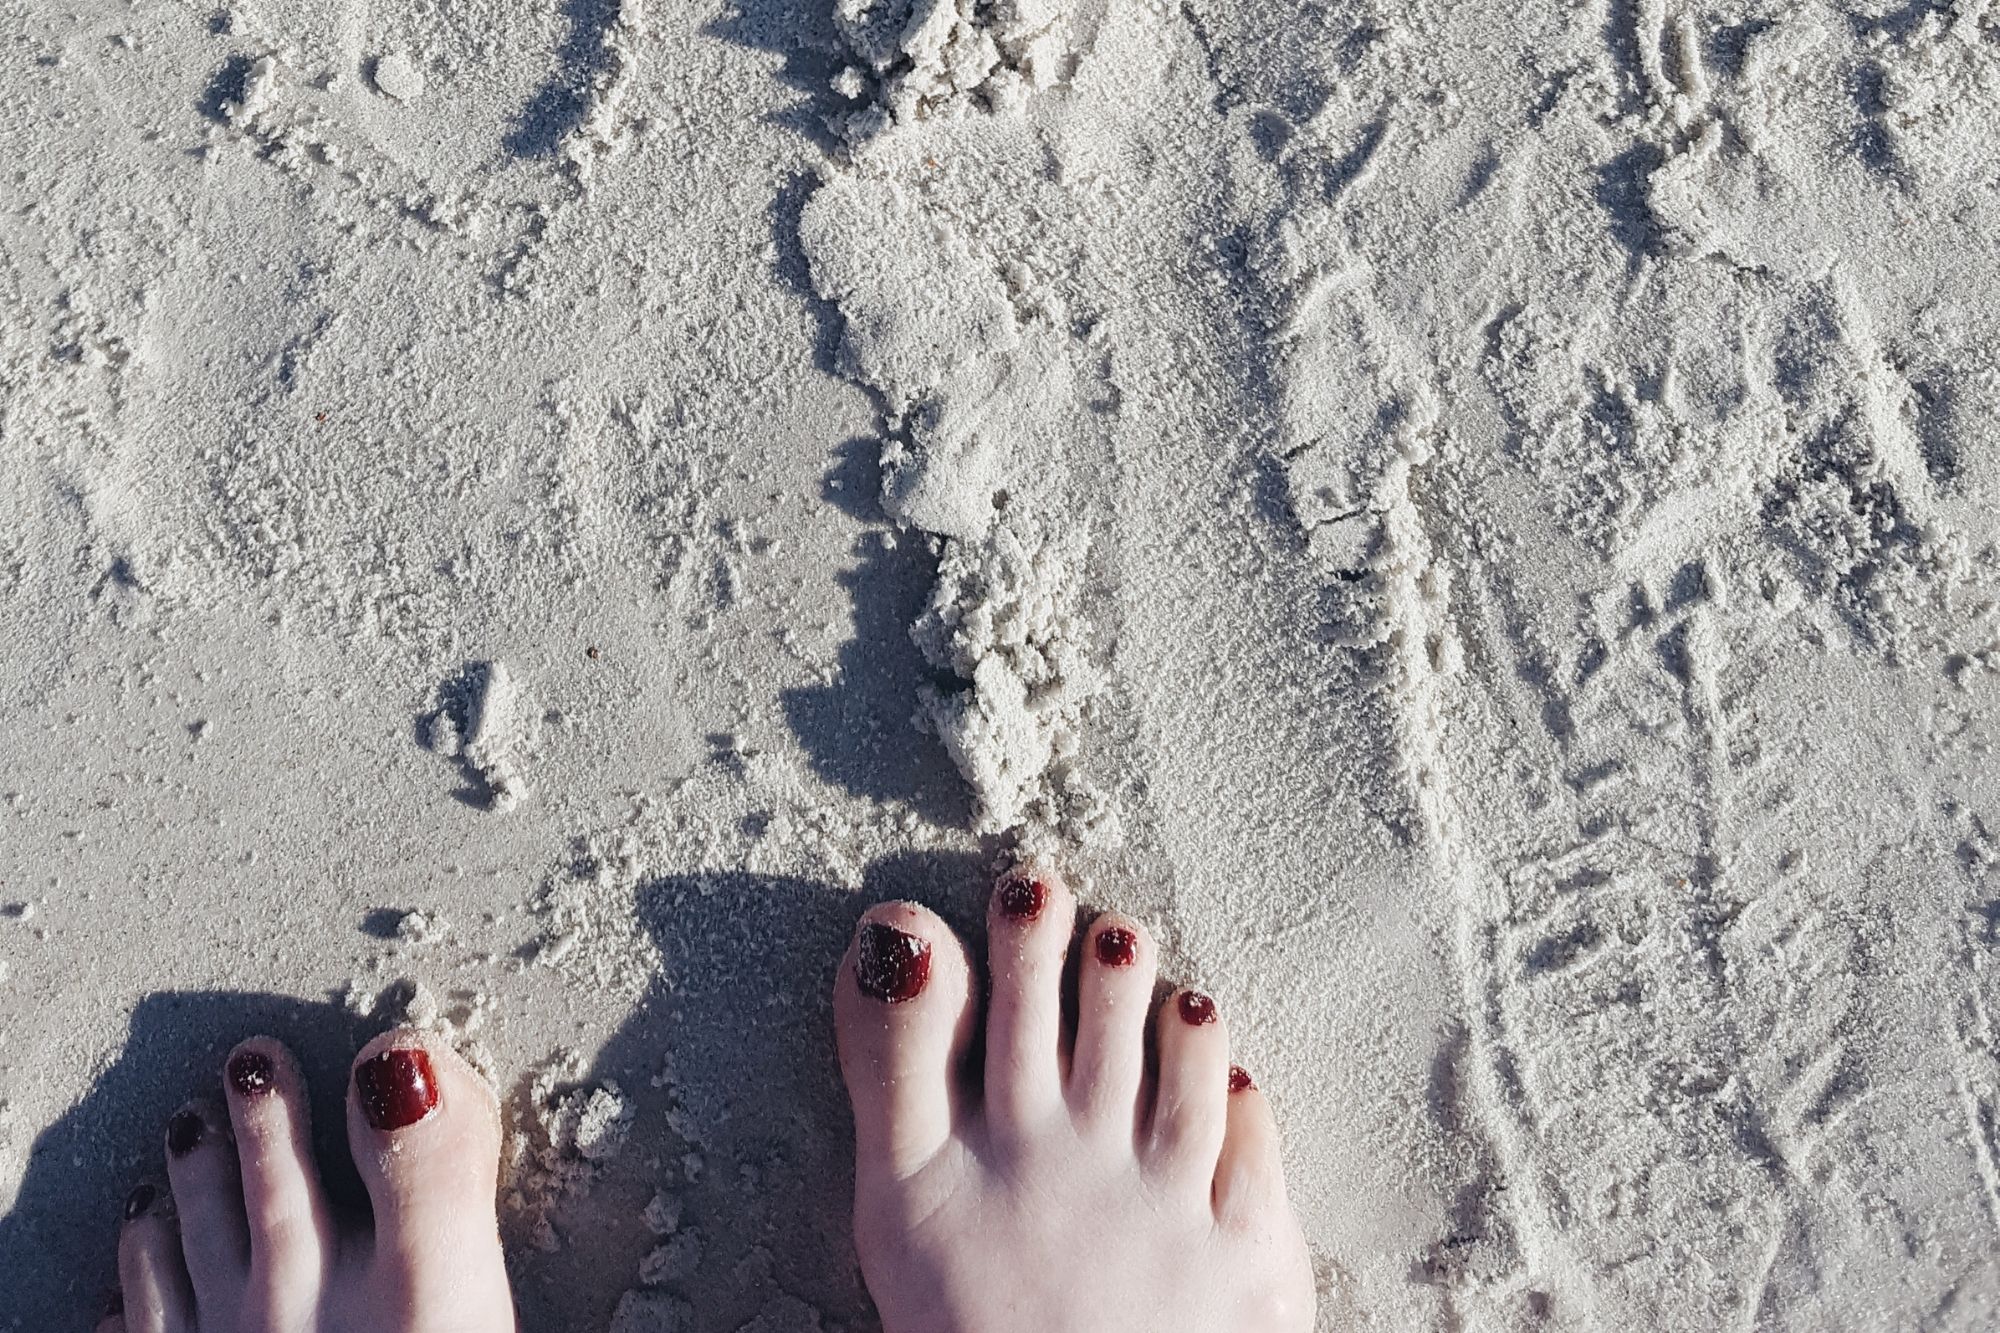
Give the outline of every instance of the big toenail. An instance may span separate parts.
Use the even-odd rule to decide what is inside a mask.
[[[1229,1090],[1233,1093],[1241,1092],[1254,1087],[1254,1082],[1248,1071],[1239,1065],[1232,1065],[1229,1074]]]
[[[134,1188],[129,1194],[124,1205],[124,1216],[127,1221],[135,1220],[149,1210],[157,1197],[158,1191],[153,1185],[142,1183]]]
[[[252,1050],[237,1052],[228,1062],[227,1075],[231,1084],[241,1097],[254,1098],[270,1092],[275,1086],[275,1066],[271,1056]]]
[[[396,1131],[425,1119],[438,1105],[440,1093],[428,1053],[420,1048],[392,1048],[365,1062],[355,1072],[355,1083],[366,1119],[378,1131]]]
[[[1202,1026],[1217,1022],[1217,1006],[1212,998],[1198,991],[1189,990],[1181,992],[1178,1002],[1179,1013],[1183,1021],[1192,1026]]]
[[[1131,965],[1136,960],[1138,943],[1136,934],[1132,931],[1121,927],[1109,927],[1098,934],[1096,941],[1095,950],[1099,963],[1109,967],[1122,967]]]
[[[931,961],[931,945],[924,939],[882,923],[870,922],[863,926],[859,935],[855,968],[857,984],[865,994],[888,1003],[899,1003],[915,999],[928,983]]]
[[[167,1146],[171,1154],[177,1158],[185,1156],[199,1146],[205,1136],[205,1125],[201,1117],[193,1110],[183,1110],[171,1118],[167,1130]]]
[[[1011,875],[1001,885],[997,894],[1002,915],[1018,921],[1030,921],[1039,917],[1048,902],[1049,890],[1043,883],[1027,875]]]
[[[125,1305],[122,1290],[113,1287],[108,1293],[103,1304],[103,1317],[108,1318],[124,1314]]]

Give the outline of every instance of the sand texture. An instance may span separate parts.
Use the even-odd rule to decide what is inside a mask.
[[[450,1030],[495,1075],[509,1110],[506,1226],[529,1333],[870,1333],[844,1220],[850,1171],[825,998],[842,939],[863,902],[908,895],[973,928],[993,869],[1021,850],[1059,857],[1088,899],[1149,920],[1176,976],[1212,987],[1285,1124],[1289,1166],[1333,1330],[1982,1330],[2000,1326],[2000,782],[2000,3],[1995,0],[1256,0],[420,0],[385,6],[292,0],[0,0],[0,1329],[83,1333],[109,1276],[117,1200],[159,1161],[159,1125],[238,1037],[264,1030],[296,1044],[330,1099],[353,1046],[399,1014]]]

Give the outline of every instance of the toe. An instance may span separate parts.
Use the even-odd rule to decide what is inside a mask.
[[[994,1126],[1032,1128],[1062,1105],[1062,974],[1073,930],[1075,903],[1067,887],[1050,871],[1032,864],[1007,873],[995,888],[988,911],[990,988],[986,1023],[985,1100]]]
[[[1214,1205],[1219,1224],[1227,1228],[1250,1229],[1264,1225],[1275,1211],[1287,1208],[1276,1120],[1267,1098],[1244,1069],[1231,1065],[1227,1079],[1227,1126],[1214,1178]]]
[[[864,1175],[879,1168],[900,1179],[915,1173],[943,1147],[952,1133],[964,1094],[961,1071],[974,1027],[968,964],[958,937],[933,913],[914,904],[899,902],[877,905],[864,915],[840,968],[833,1001],[842,1072],[854,1110],[859,1166]]]
[[[372,1291],[408,1313],[414,1326],[512,1328],[512,1312],[498,1237],[496,1199],[500,1130],[498,1101],[488,1082],[449,1046],[423,1033],[405,1028],[381,1035],[362,1049],[354,1062],[346,1111],[350,1150],[371,1199],[375,1245],[370,1258]],[[492,1308],[470,1308],[487,1301]]]
[[[122,1290],[114,1287],[107,1295],[104,1305],[104,1312],[93,1329],[93,1333],[127,1333],[127,1328],[124,1318],[124,1300]]]
[[[1107,913],[1092,923],[1084,938],[1078,985],[1079,1000],[1074,1056],[1069,1075],[1069,1101],[1080,1117],[1107,1125],[1129,1136],[1136,1131],[1145,1059],[1145,1029],[1151,1011],[1157,949],[1143,925],[1119,914]]]
[[[310,1113],[302,1072],[289,1050],[269,1037],[256,1037],[239,1044],[227,1059],[224,1081],[242,1190],[250,1260],[245,1310],[276,1327],[302,1325],[318,1302],[333,1247],[333,1230],[313,1159]]]
[[[1217,1005],[1211,997],[1196,990],[1182,989],[1168,995],[1157,1016],[1159,1067],[1154,1104],[1146,1141],[1149,1163],[1204,1194],[1213,1180],[1228,1118],[1229,1038]]]
[[[204,1310],[233,1311],[239,1303],[249,1268],[249,1237],[238,1161],[227,1118],[207,1103],[194,1103],[182,1109],[168,1123],[165,1140],[168,1173],[179,1218],[182,1251],[198,1304]]]
[[[124,1211],[125,1220],[120,1234],[118,1268],[124,1326],[133,1333],[193,1333],[193,1296],[182,1260],[169,1196],[152,1184],[141,1184],[129,1194]]]

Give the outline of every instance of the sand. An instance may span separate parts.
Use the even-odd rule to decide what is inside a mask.
[[[329,1099],[353,1045],[399,1014],[449,1031],[492,1072],[510,1108],[506,1230],[529,1333],[861,1333],[874,1327],[846,1244],[847,1125],[827,1037],[830,970],[864,902],[911,895],[972,930],[992,871],[1021,853],[1057,857],[1091,900],[1149,920],[1176,976],[1212,987],[1285,1124],[1288,1167],[1322,1282],[1322,1330],[1985,1329],[2000,1319],[2000,1067],[1995,1060],[2000,660],[2000,3],[1756,0],[1438,5],[1426,0],[802,0],[174,4],[85,0],[5,9],[0,119],[0,1329],[85,1330],[109,1276],[117,1199],[159,1163],[159,1125],[240,1035],[266,1030],[300,1047]]]

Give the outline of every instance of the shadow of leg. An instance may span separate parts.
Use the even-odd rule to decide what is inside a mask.
[[[897,896],[923,901],[968,933],[982,916],[988,877],[980,858],[954,853],[890,857],[872,867],[861,895],[815,881],[729,871],[662,878],[641,888],[638,909],[661,954],[661,977],[627,1023],[597,1055],[586,1079],[595,1088],[614,1084],[631,1112],[630,1135],[616,1156],[594,1169],[588,1191],[557,1207],[550,1218],[559,1248],[516,1250],[517,1290],[527,1331],[603,1327],[654,1251],[661,1283],[642,1298],[682,1312],[692,1330],[732,1333],[777,1301],[795,1297],[857,1332],[873,1325],[851,1248],[852,1128],[833,1048],[830,997],[834,973],[855,920],[868,903]],[[655,1231],[664,1214],[678,1219],[671,1236]],[[667,1201],[647,1224],[647,1208],[657,1194]]]

